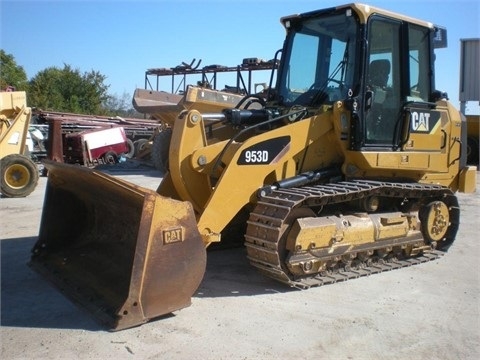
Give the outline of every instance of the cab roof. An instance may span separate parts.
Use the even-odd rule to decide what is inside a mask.
[[[407,22],[419,25],[423,27],[434,28],[434,25],[430,22],[424,21],[404,15],[368,5],[359,3],[352,3],[350,4],[342,5],[335,7],[329,8],[298,14],[283,17],[279,20],[286,28],[288,20],[293,21],[305,18],[314,17],[325,14],[336,12],[342,9],[352,9],[358,16],[361,23],[365,24],[370,16],[377,14]]]

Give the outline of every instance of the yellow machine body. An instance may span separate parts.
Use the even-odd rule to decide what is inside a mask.
[[[27,135],[31,117],[31,110],[27,106],[25,92],[0,92],[0,157],[2,158],[11,154],[24,154],[26,146]]]
[[[459,112],[441,96],[433,93],[433,79],[421,72],[433,64],[433,42],[417,44],[417,40],[433,38],[434,28],[432,24],[363,5],[350,5],[282,18],[287,34],[274,91],[267,100],[252,96],[253,106],[245,105],[211,114],[192,110],[181,112],[173,124],[167,173],[155,193],[93,170],[48,162],[49,177],[39,237],[33,251],[31,265],[66,291],[67,295],[91,310],[112,329],[117,330],[136,325],[186,306],[202,278],[205,267],[206,248],[213,243],[230,241],[241,228],[250,262],[263,273],[291,286],[306,288],[323,284],[355,267],[365,271],[373,264],[391,263],[398,267],[432,258],[439,251],[446,251],[453,241],[459,224],[459,208],[454,192],[475,192],[476,168],[466,165],[466,124]],[[304,70],[310,67],[300,62],[296,50],[313,31],[326,49],[341,47],[332,63],[340,63],[336,72],[319,60],[313,77],[324,78],[320,87],[299,85],[315,82]],[[409,48],[421,61],[407,65],[415,68],[419,80],[401,78],[406,62],[393,56],[401,52],[388,48],[399,44],[388,37],[376,38],[377,28],[388,30],[392,26],[411,32]],[[394,79],[378,90],[367,81],[375,72],[366,68],[369,63],[385,64],[389,60]],[[359,29],[364,29],[370,37],[364,47],[357,47]],[[294,84],[295,68],[303,70],[298,82]],[[394,107],[383,101],[390,96],[396,96]],[[384,31],[390,35],[401,32]]]
[[[38,180],[38,171],[35,164],[28,155],[28,150],[26,142],[31,118],[31,109],[27,107],[26,94],[24,91],[10,91],[6,92],[0,92],[0,170],[1,174],[0,183],[0,190],[3,195],[9,197],[23,197],[29,195],[36,187]]]

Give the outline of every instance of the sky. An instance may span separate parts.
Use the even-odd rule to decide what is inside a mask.
[[[40,71],[53,66],[62,69],[65,64],[84,72],[97,71],[106,76],[105,84],[109,85],[109,93],[116,96],[132,95],[136,88],[145,88],[145,71],[151,68],[174,67],[184,62],[190,63],[193,59],[202,60],[201,66],[216,64],[235,66],[241,63],[243,58],[256,57],[267,60],[272,59],[276,51],[282,47],[285,32],[279,20],[283,16],[345,4],[350,1],[310,0],[141,0],[137,1],[107,0],[56,0],[0,0],[0,48],[14,57],[17,65],[22,66],[29,80]],[[480,38],[480,2],[476,0],[362,0],[361,2],[444,26],[448,32],[448,48],[437,50],[436,71],[436,89],[447,92],[454,106],[459,107],[460,39]],[[480,107],[470,101],[467,105],[467,113],[474,113]]]

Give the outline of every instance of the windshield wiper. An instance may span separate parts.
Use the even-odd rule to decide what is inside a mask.
[[[322,85],[315,93],[308,105],[309,106],[314,106],[314,105],[324,93],[328,85],[331,81],[335,82],[342,86],[345,81],[346,72],[346,68],[348,61],[348,57],[349,39],[348,39],[345,46],[345,50],[342,59],[333,71],[328,77]],[[341,70],[340,80],[334,79]]]

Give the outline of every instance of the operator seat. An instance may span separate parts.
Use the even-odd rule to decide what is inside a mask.
[[[386,95],[386,89],[390,73],[391,68],[390,61],[385,59],[381,59],[379,60],[374,60],[370,63],[369,70],[369,84],[374,92],[374,103],[383,103],[385,99]]]
[[[368,87],[373,93],[373,97],[371,107],[367,117],[368,138],[376,143],[390,143],[393,139],[393,134],[391,131],[391,119],[392,115],[388,108],[387,101],[388,91],[387,86],[391,69],[390,61],[385,59],[372,60],[369,66],[368,81]]]

